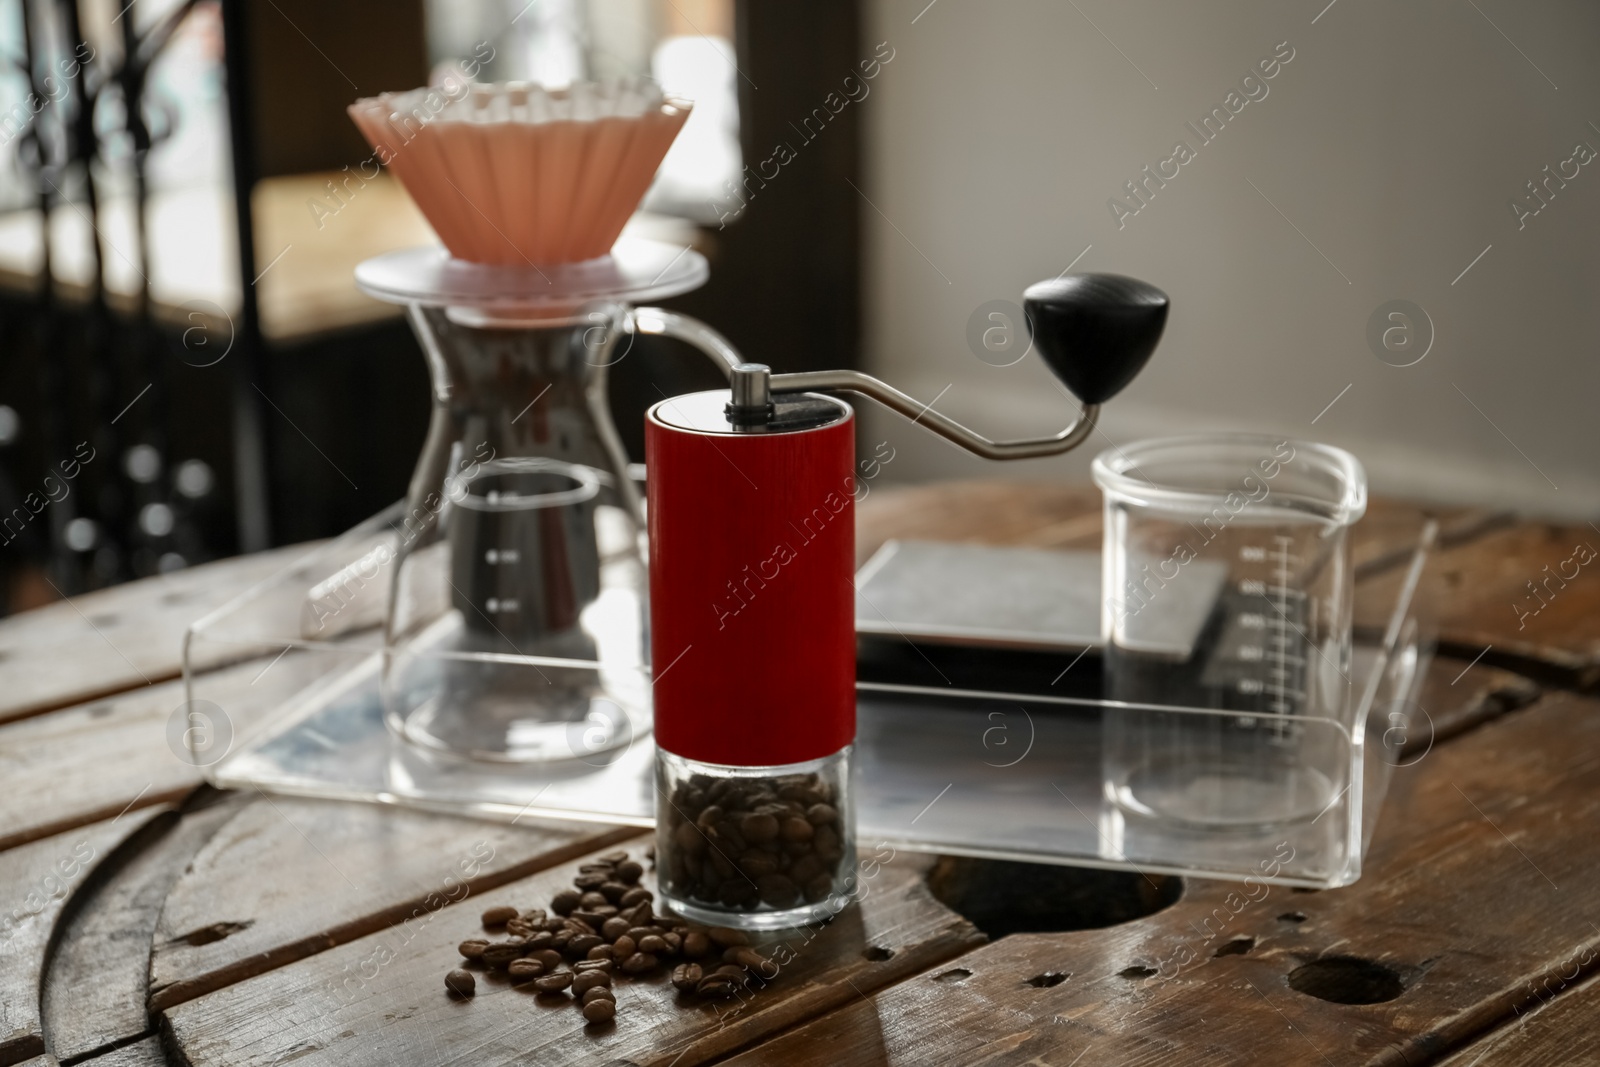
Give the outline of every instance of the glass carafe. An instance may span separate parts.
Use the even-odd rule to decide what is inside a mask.
[[[629,300],[684,291],[706,277],[705,260],[692,252],[640,241],[623,241],[609,257],[569,265],[510,267],[461,263],[437,249],[415,249],[366,262],[356,272],[362,289],[403,305],[429,365],[433,406],[427,438],[409,487],[404,518],[394,546],[382,681],[385,720],[392,731],[424,752],[514,765],[590,759],[647,733],[650,727],[647,612],[641,500],[608,410],[607,368],[627,350],[621,325]]]

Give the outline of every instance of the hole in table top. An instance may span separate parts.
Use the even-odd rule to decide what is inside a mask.
[[[1183,888],[1181,879],[1169,876],[959,857],[940,857],[925,877],[932,896],[967,919],[993,940],[1015,933],[1068,931],[1103,928],[1128,922],[1159,912],[1179,899]]]
[[[1026,984],[1040,988],[1049,988],[1060,984],[1072,976],[1069,972],[1060,972],[1048,971],[1028,979]]]
[[[1247,954],[1255,945],[1255,938],[1248,936],[1239,936],[1231,939],[1217,948],[1213,954],[1213,958]]]
[[[954,968],[934,976],[932,980],[938,982],[958,982],[970,977],[973,973],[969,970],[964,968]]]
[[[1288,985],[1297,991],[1330,1002],[1355,1005],[1379,1003],[1397,999],[1405,990],[1399,972],[1380,963],[1355,957],[1335,956],[1311,961],[1291,972],[1287,977]]]
[[[1132,965],[1119,972],[1119,977],[1131,980],[1140,980],[1152,977],[1158,973],[1156,969],[1143,965]]]
[[[1279,921],[1294,924],[1304,923],[1308,917],[1304,912],[1298,911],[1290,911],[1277,916]]]
[[[891,959],[895,954],[893,950],[880,946],[869,946],[863,951],[862,956],[870,962],[882,962]]]

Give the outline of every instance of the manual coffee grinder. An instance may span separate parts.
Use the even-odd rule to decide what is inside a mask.
[[[713,345],[730,387],[667,399],[651,407],[646,419],[653,691],[657,747],[657,866],[661,898],[675,910],[701,922],[752,928],[782,928],[822,919],[844,907],[855,888],[851,761],[855,735],[854,520],[855,415],[840,391],[869,397],[979,456],[1001,460],[1046,456],[1071,450],[1090,436],[1100,405],[1128,384],[1148,360],[1165,326],[1168,298],[1146,283],[1111,275],[1070,275],[1029,287],[1023,304],[1035,348],[1084,408],[1073,424],[1051,438],[991,441],[872,376],[851,370],[774,374],[765,365],[731,360],[725,343]],[[691,333],[675,316],[639,311],[632,328],[654,333]]]

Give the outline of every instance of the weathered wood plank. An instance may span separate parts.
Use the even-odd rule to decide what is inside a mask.
[[[957,970],[921,976],[780,1037],[732,1063],[877,1064],[1071,1063],[1081,1054],[1100,1064],[1420,1063],[1460,1045],[1510,1013],[1518,991],[1569,970],[1573,959],[1600,951],[1600,932],[1592,924],[1592,877],[1600,847],[1592,832],[1600,803],[1600,702],[1560,693],[1470,732],[1399,771],[1363,877],[1355,886],[1317,893],[1191,881],[1178,904],[1147,918],[1105,931],[1011,937],[963,956]],[[1325,997],[1378,1001],[1335,1004]]]
[[[184,701],[182,682],[168,682],[115,697],[0,726],[0,777],[9,787],[0,791],[0,850],[113,816],[132,803],[139,808],[181,798],[201,783],[200,770],[175,756],[167,743],[167,721]]]
[[[168,1067],[168,1061],[157,1037],[151,1037],[79,1062],[74,1067]]]
[[[7,681],[0,695],[0,723],[140,687],[151,686],[178,677],[181,663],[181,639],[188,625],[246,588],[280,570],[314,546],[300,545],[208,564],[99,591],[0,620],[0,667]]]
[[[1590,688],[1600,681],[1600,534],[1593,526],[1519,523],[1442,551],[1436,564],[1441,579],[1436,608],[1441,623],[1440,642],[1468,660],[1486,650],[1485,661],[1520,670],[1539,670],[1552,679],[1577,688]],[[1399,581],[1392,573],[1381,579],[1386,585]]]
[[[1572,957],[1566,970],[1524,990],[1513,1019],[1442,1062],[1440,1067],[1563,1067],[1600,1062],[1600,977],[1591,972],[1597,954],[1591,952]]]
[[[151,1006],[160,1009],[438,909],[465,894],[475,895],[638,833],[638,829],[527,818],[508,824],[385,806],[258,795],[207,842],[168,894],[155,935],[151,966]]]
[[[46,1051],[41,1006],[43,971],[47,947],[68,902],[94,869],[124,839],[138,832],[158,811],[134,812],[8,851],[0,868],[0,899],[7,909],[0,917],[0,1067],[40,1055]]]
[[[154,1031],[147,1007],[152,936],[168,889],[206,840],[246,801],[241,795],[214,795],[215,802],[198,810],[159,816],[126,842],[96,873],[95,880],[75,897],[63,920],[44,980],[43,1015],[51,1052],[61,1059],[74,1060]]]
[[[727,1004],[681,1003],[665,979],[619,982],[616,1024],[588,1028],[570,1003],[555,1005],[486,975],[480,978],[478,996],[467,1002],[452,1000],[443,988],[443,974],[459,961],[454,945],[478,929],[476,915],[485,906],[508,903],[525,908],[544,904],[577,873],[573,863],[445,908],[406,940],[388,930],[180,1005],[165,1013],[170,1037],[194,1066],[254,1067],[294,1059],[297,1067],[459,1063],[545,1065],[615,1063],[690,1067],[927,968],[966,950],[980,939],[971,926],[932,900],[922,883],[920,867],[908,856],[875,869],[865,901],[823,928],[788,933],[793,955],[773,983],[732,1011]],[[349,987],[343,984],[384,949],[394,957]]]

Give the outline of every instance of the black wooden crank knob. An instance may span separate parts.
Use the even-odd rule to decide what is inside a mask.
[[[1024,308],[1036,349],[1054,374],[1085,404],[1101,404],[1123,390],[1142,369],[1161,338],[1170,305],[1166,293],[1144,282],[1115,274],[1072,274],[1030,285],[1024,293]]]

